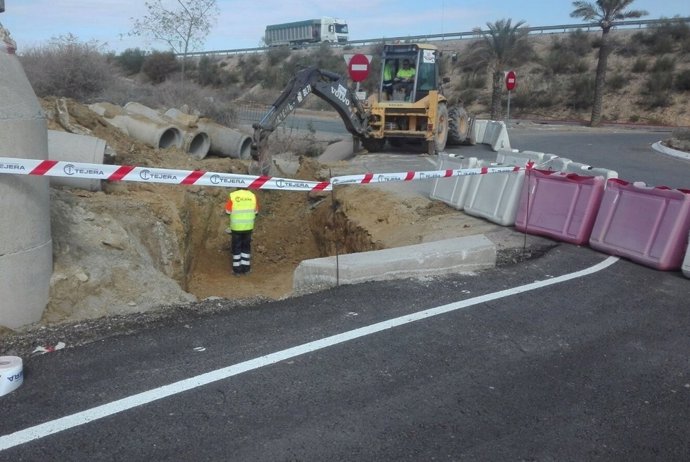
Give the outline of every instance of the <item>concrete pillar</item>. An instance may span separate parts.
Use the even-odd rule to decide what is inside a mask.
[[[0,174],[0,267],[0,325],[14,329],[39,321],[48,302],[52,264],[52,245],[50,221],[49,179],[40,177]],[[48,159],[47,124],[43,111],[17,57],[0,43],[0,156],[43,160]]]

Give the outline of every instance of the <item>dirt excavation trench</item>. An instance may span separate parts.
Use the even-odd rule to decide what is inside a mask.
[[[355,222],[348,219],[345,207],[339,206],[334,210],[331,193],[323,193],[315,196],[299,192],[256,191],[260,207],[253,235],[252,262],[252,271],[249,275],[238,278],[231,276],[230,236],[224,232],[228,221],[222,210],[222,195],[210,203],[203,204],[192,210],[188,230],[188,247],[184,250],[188,267],[183,287],[200,299],[212,296],[227,298],[245,298],[259,296],[273,298],[281,298],[290,295],[292,290],[292,277],[294,270],[302,260],[332,255],[337,251],[343,253],[352,253],[382,248],[382,244],[373,242],[370,233]],[[314,179],[314,161],[304,162],[296,177],[302,179]],[[305,168],[304,163],[311,165]]]

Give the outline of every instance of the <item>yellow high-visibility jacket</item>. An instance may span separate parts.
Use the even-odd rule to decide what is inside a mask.
[[[253,230],[254,226],[255,217],[259,210],[257,198],[253,192],[245,189],[240,189],[229,193],[225,208],[226,213],[230,215],[230,221],[229,226],[231,231],[249,231]]]

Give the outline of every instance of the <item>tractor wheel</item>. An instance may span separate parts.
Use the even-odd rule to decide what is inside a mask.
[[[469,140],[469,133],[470,123],[468,114],[462,106],[454,106],[449,111],[449,119],[448,126],[449,124],[448,137],[448,144],[453,145],[457,145],[465,143]]]
[[[449,127],[449,117],[447,108],[445,104],[439,104],[437,112],[437,116],[434,128],[434,136],[433,141],[429,141],[429,147],[428,145],[429,154],[433,154],[441,152],[445,149],[448,137]]]
[[[365,149],[371,153],[378,152],[382,151],[385,145],[385,139],[383,138],[377,139],[379,138],[366,138],[362,140],[362,144]]]

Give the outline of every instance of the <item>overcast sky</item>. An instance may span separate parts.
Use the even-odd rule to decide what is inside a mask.
[[[570,18],[572,0],[402,0],[392,1],[370,0],[218,0],[220,15],[200,51],[259,47],[266,25],[328,16],[343,18],[348,22],[351,40],[471,31],[475,27],[485,28],[486,23],[502,19],[525,22],[530,26],[541,26],[580,23],[580,19]],[[134,18],[143,18],[147,12],[143,0],[5,0],[5,12],[0,14],[0,23],[6,28],[17,43],[19,50],[47,44],[52,38],[72,34],[84,42],[95,41],[104,46],[104,51],[120,52],[128,48],[167,50],[163,42],[152,42],[129,36]],[[636,0],[630,8],[647,10],[649,15],[641,19],[671,18],[675,16],[690,17],[690,0]],[[176,0],[163,0],[165,4],[176,5]]]

